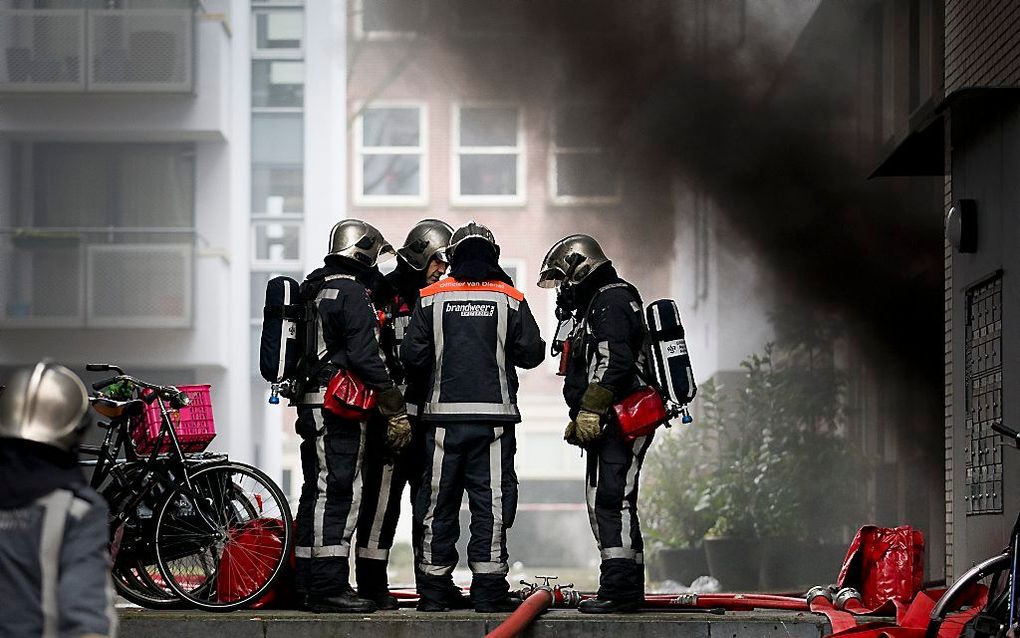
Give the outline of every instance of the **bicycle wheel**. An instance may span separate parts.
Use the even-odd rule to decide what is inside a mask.
[[[197,608],[213,611],[228,611],[241,608],[261,598],[269,589],[287,564],[292,544],[292,519],[288,503],[279,487],[260,470],[240,463],[201,467],[189,475],[193,491],[175,491],[159,507],[155,529],[155,549],[159,571],[172,591]]]
[[[942,636],[962,636],[963,625],[970,625],[972,631],[968,635],[981,638],[1005,634],[1004,624],[1008,615],[1008,606],[1011,557],[1009,553],[1004,553],[981,562],[969,570],[944,593],[932,611],[924,638],[938,638]]]
[[[117,593],[130,602],[145,608],[164,610],[186,608],[185,604],[181,597],[162,584],[162,577],[159,573],[156,565],[143,565],[138,563],[134,565],[121,565],[115,566],[111,573],[113,582]]]

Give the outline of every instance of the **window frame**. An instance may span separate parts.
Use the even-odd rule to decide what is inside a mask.
[[[365,41],[391,41],[414,40],[419,36],[419,32],[415,31],[401,31],[389,30],[369,31],[364,28],[364,5],[366,0],[353,0],[353,10],[354,10],[352,30],[355,39]]]
[[[608,154],[608,147],[604,146],[580,147],[561,147],[557,144],[556,137],[557,133],[556,128],[557,117],[562,110],[587,106],[582,104],[563,104],[553,108],[552,118],[550,124],[551,135],[549,137],[547,164],[548,170],[548,181],[550,200],[553,204],[560,206],[609,205],[616,205],[621,203],[623,198],[623,175],[617,174],[614,195],[589,196],[563,195],[559,194],[558,173],[558,161],[561,154],[581,155]]]
[[[450,188],[450,201],[453,206],[516,207],[527,205],[527,157],[524,108],[522,104],[513,102],[456,102],[451,105]],[[461,158],[463,154],[472,155],[501,155],[514,154],[516,158],[516,176],[517,192],[512,195],[465,195],[461,193]],[[460,143],[461,110],[472,108],[514,108],[517,114],[516,145],[512,147],[487,146],[483,147],[463,147]]]
[[[300,4],[286,5],[256,5],[252,7],[250,42],[252,60],[263,59],[298,60],[304,60],[305,48],[307,36],[307,24],[304,6]],[[303,27],[300,46],[296,48],[258,48],[258,16],[263,15],[269,15],[274,14],[293,13],[301,15]]]
[[[272,63],[276,62],[287,63],[298,63],[302,65],[304,73],[301,84],[302,87],[307,87],[307,65],[304,57],[288,57],[265,56],[261,57],[253,57],[250,64],[251,82],[251,90],[250,109],[252,114],[261,113],[303,113],[305,109],[304,105],[306,97],[302,91],[302,104],[299,106],[260,106],[254,104],[254,68],[256,62],[264,62],[270,64],[270,76],[272,72],[271,67]]]
[[[355,205],[367,207],[418,207],[427,206],[429,201],[429,163],[428,106],[427,102],[413,100],[387,100],[356,103],[356,114],[352,133],[351,190],[352,200]],[[364,163],[363,156],[367,155],[419,155],[419,193],[415,195],[368,195],[363,192],[364,184]],[[373,150],[366,153],[363,138],[364,115],[367,110],[388,108],[418,108],[419,134],[419,147],[367,147]]]
[[[251,257],[250,270],[255,271],[301,271],[303,267],[303,258],[305,254],[306,244],[303,219],[299,217],[285,216],[260,215],[251,219],[250,224],[250,250]],[[296,227],[298,238],[298,256],[294,259],[286,260],[258,259],[258,229],[270,224],[278,224],[284,226]]]

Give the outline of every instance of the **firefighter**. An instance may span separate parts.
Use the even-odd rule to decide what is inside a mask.
[[[421,383],[425,393],[419,416],[425,437],[424,472],[413,515],[422,532],[417,555],[417,586],[420,597],[419,611],[442,611],[450,608],[449,592],[453,589],[452,573],[458,562],[459,513],[463,492],[467,491],[471,517],[468,559],[472,573],[471,602],[477,612],[505,612],[520,604],[509,596],[506,532],[513,522],[517,503],[517,482],[514,470],[515,424],[521,421],[516,402],[518,383],[515,368],[533,369],[544,360],[545,344],[526,300],[498,264],[499,247],[489,229],[473,222],[455,231],[450,244],[451,276],[423,290],[401,346],[401,359],[413,383]]]
[[[388,559],[400,513],[400,503],[405,483],[409,485],[412,506],[419,487],[422,468],[420,460],[424,445],[421,428],[413,428],[412,444],[395,456],[386,446],[384,429],[369,426],[363,465],[364,485],[357,531],[356,554],[356,575],[359,597],[374,601],[380,609],[397,609],[398,601],[389,592],[387,573]],[[380,340],[391,378],[399,385],[406,384],[404,371],[399,359],[399,347],[422,288],[439,281],[449,267],[446,252],[454,229],[440,220],[426,219],[419,222],[411,229],[403,246],[397,252],[397,266],[373,293],[377,308],[386,316]],[[421,389],[405,385],[404,394],[409,416],[414,420],[421,402]],[[451,592],[452,600],[464,604],[458,592]],[[416,540],[418,536],[416,527],[412,534]]]
[[[117,628],[113,589],[109,574],[107,507],[101,496],[89,488],[78,465],[76,450],[81,438],[89,398],[81,381],[69,369],[43,361],[32,368],[16,371],[0,399],[0,597],[5,611],[0,616],[0,636],[52,636],[85,637],[114,636]]]
[[[630,443],[623,441],[611,416],[611,405],[644,385],[639,378],[639,362],[645,337],[640,297],[635,287],[620,278],[595,238],[580,234],[566,237],[550,249],[543,262],[538,285],[545,288],[559,287],[557,303],[561,309],[574,313],[576,322],[567,364],[563,394],[569,409],[570,422],[565,431],[565,441],[587,449],[586,498],[590,522],[601,555],[600,586],[597,599],[583,601],[578,610],[588,613],[636,612],[643,601],[644,578],[642,554],[643,544],[637,513],[638,483],[641,466],[652,436],[641,437]]]
[[[301,298],[316,304],[314,343],[306,344],[305,364],[309,380],[296,402],[298,410],[296,429],[302,439],[300,450],[303,472],[303,482],[296,519],[296,583],[304,608],[313,612],[373,612],[378,606],[370,600],[359,598],[349,584],[349,554],[359,512],[363,478],[362,467],[367,429],[366,421],[347,421],[323,409],[324,389],[338,368],[353,372],[369,387],[378,390],[378,409],[386,423],[387,444],[397,450],[409,442],[411,429],[406,414],[403,396],[390,378],[378,342],[379,322],[366,285],[378,278],[377,264],[381,255],[394,252],[376,228],[360,220],[341,221],[332,228],[325,265],[309,274],[301,286]]]

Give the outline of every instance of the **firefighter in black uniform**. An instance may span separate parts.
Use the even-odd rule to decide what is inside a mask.
[[[389,594],[387,565],[400,513],[400,503],[405,483],[409,484],[412,505],[420,485],[422,467],[420,459],[424,451],[424,439],[421,428],[413,428],[412,444],[395,455],[385,443],[385,428],[374,427],[370,424],[367,436],[363,468],[364,481],[356,544],[356,576],[359,597],[371,600],[381,609],[396,609],[398,600]],[[404,394],[408,415],[414,420],[421,402],[421,388],[406,385],[404,370],[399,360],[399,347],[422,288],[439,281],[449,266],[446,251],[454,229],[440,220],[426,219],[417,223],[409,233],[403,247],[397,250],[397,267],[373,288],[376,307],[385,315],[380,341],[391,379],[399,386],[405,386]],[[416,528],[412,535],[418,539]]]
[[[510,611],[520,603],[509,596],[506,532],[514,520],[517,502],[517,481],[513,466],[515,450],[515,425],[521,418],[515,401],[518,384],[515,367],[531,369],[543,361],[545,346],[527,302],[498,264],[498,247],[489,229],[472,222],[454,232],[450,245],[451,276],[423,290],[401,347],[401,358],[413,382],[421,383],[425,391],[419,418],[425,432],[425,470],[413,513],[422,535],[416,555],[419,611],[441,611],[450,607],[449,592],[453,589],[452,573],[458,562],[459,511],[463,493],[467,490],[471,515],[468,561],[472,572],[471,601],[478,612]]]
[[[333,227],[324,266],[309,274],[301,286],[302,299],[316,301],[315,342],[306,344],[305,365],[311,378],[295,401],[298,409],[297,432],[302,438],[300,448],[304,480],[296,518],[296,584],[305,609],[318,612],[371,612],[377,608],[373,601],[358,598],[349,583],[348,559],[359,511],[362,488],[362,469],[367,423],[342,419],[323,409],[324,389],[338,368],[353,372],[369,387],[378,390],[378,409],[387,422],[388,445],[398,449],[409,442],[411,431],[400,391],[390,379],[378,342],[379,322],[366,285],[378,277],[377,263],[380,255],[393,250],[375,227],[358,220],[344,220]]]
[[[611,415],[611,405],[643,386],[638,374],[645,334],[640,297],[635,287],[621,279],[595,239],[586,235],[572,235],[555,244],[544,259],[538,285],[545,288],[559,287],[558,307],[575,314],[576,328],[571,335],[569,355],[563,392],[571,420],[563,437],[570,443],[587,449],[586,498],[591,525],[601,556],[600,586],[597,599],[583,601],[578,610],[589,613],[635,612],[643,601],[644,578],[642,554],[643,546],[637,511],[639,472],[652,435],[624,442]]]

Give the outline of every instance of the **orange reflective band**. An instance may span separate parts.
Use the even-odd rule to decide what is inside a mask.
[[[501,281],[495,280],[480,282],[463,282],[448,278],[429,286],[421,290],[420,297],[426,297],[445,292],[499,292],[519,301],[524,301],[524,295],[517,289]]]

